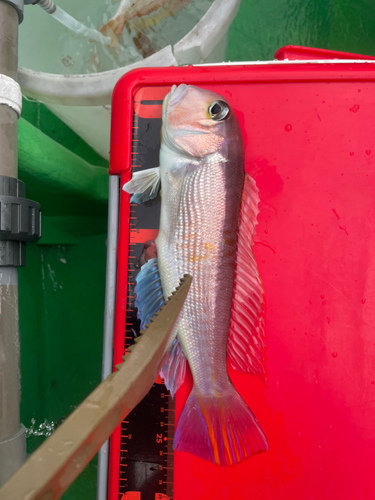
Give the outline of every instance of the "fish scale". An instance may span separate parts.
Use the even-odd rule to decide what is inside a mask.
[[[234,201],[233,196],[224,194],[225,188],[223,170],[232,166],[218,155],[214,162],[210,162],[205,166],[186,176],[182,185],[179,208],[182,215],[175,228],[169,227],[170,232],[179,235],[171,246],[162,237],[162,226],[160,231],[161,237],[157,238],[158,257],[163,288],[165,296],[175,288],[178,278],[183,268],[194,274],[194,282],[185,305],[178,332],[178,337],[187,356],[196,384],[203,393],[210,394],[213,388],[207,382],[207,367],[218,382],[227,383],[226,366],[226,348],[231,310],[231,299],[233,292],[235,254],[229,258],[223,256],[224,232],[229,232],[234,241],[236,237],[239,204]],[[170,266],[170,255],[174,255],[179,265],[175,267]],[[205,305],[197,310],[196,304]],[[210,201],[216,199],[214,208]],[[239,174],[238,184],[243,182]],[[194,240],[190,236],[192,231],[195,235]],[[225,220],[230,221],[225,227]]]

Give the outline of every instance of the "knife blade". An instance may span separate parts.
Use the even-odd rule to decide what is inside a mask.
[[[82,471],[114,430],[147,393],[153,384],[173,335],[173,327],[188,293],[192,279],[190,275],[185,275],[177,289],[157,313],[138,338],[136,344],[129,349],[130,353],[123,357],[124,362],[117,366],[117,371],[108,376],[77,408],[55,432],[35,451],[25,463],[0,490],[0,500],[57,500]]]

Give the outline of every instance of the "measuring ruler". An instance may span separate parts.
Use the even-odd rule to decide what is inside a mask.
[[[121,430],[112,436],[110,452],[111,457],[110,465],[119,463],[119,473],[114,477],[114,471],[110,469],[110,481],[111,485],[109,500],[173,500],[173,447],[174,425],[174,402],[160,378],[146,396],[121,424]],[[158,231],[160,212],[160,196],[141,205],[130,204],[129,228],[120,220],[120,231],[129,231],[129,250],[127,256],[120,256],[128,259],[128,277],[126,287],[126,304],[125,334],[122,355],[127,353],[140,331],[140,324],[135,306],[135,278],[140,270],[140,257],[144,253],[145,243],[156,238]],[[159,166],[159,157],[162,101],[164,96],[160,99],[160,91],[165,95],[169,89],[159,89],[155,99],[155,89],[144,88],[135,93],[132,138],[132,155],[131,164],[132,172]]]

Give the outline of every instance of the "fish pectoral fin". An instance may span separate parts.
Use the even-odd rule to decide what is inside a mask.
[[[145,170],[139,171],[133,173],[132,179],[123,186],[123,190],[133,195],[131,198],[131,201],[138,204],[154,198],[157,196],[160,185],[160,167],[156,167]]]

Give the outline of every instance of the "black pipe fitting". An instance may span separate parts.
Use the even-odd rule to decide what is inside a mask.
[[[16,267],[25,266],[26,242],[35,241],[39,240],[41,236],[41,212],[40,205],[36,202],[25,198],[25,184],[21,181],[17,179],[5,176],[0,176],[0,267],[9,266]]]

